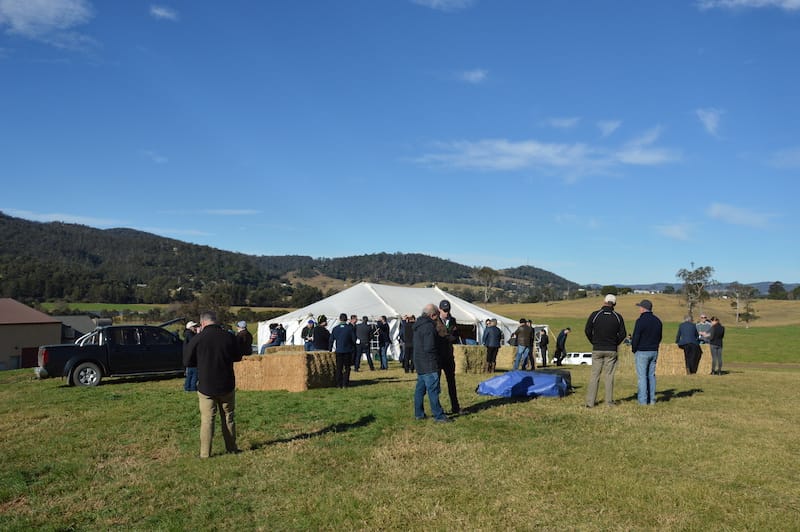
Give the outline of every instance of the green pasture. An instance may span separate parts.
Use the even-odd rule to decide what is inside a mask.
[[[241,455],[226,455],[218,432],[211,460],[197,459],[199,418],[195,394],[182,392],[182,379],[139,380],[110,379],[97,388],[69,388],[59,379],[35,381],[30,370],[0,371],[0,530],[355,530],[797,530],[800,519],[800,470],[795,466],[800,449],[800,368],[788,330],[752,339],[752,348],[774,351],[782,364],[750,364],[745,354],[727,356],[741,339],[734,334],[726,351],[727,375],[658,377],[657,405],[643,408],[635,402],[635,376],[624,369],[616,378],[617,407],[582,408],[590,367],[570,367],[576,392],[566,397],[514,400],[479,396],[473,392],[482,375],[458,375],[458,387],[464,412],[448,425],[414,421],[411,400],[416,376],[403,373],[393,361],[391,370],[353,374],[355,387],[301,392],[237,392],[237,417]],[[761,350],[753,356],[761,361],[768,354]]]

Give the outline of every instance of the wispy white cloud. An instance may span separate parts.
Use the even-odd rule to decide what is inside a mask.
[[[769,157],[768,162],[773,167],[785,169],[800,169],[800,146],[780,150],[775,152]]]
[[[607,137],[614,133],[621,125],[621,121],[617,120],[608,120],[606,121],[601,121],[597,122],[597,126],[600,130],[603,137]]]
[[[471,70],[465,71],[459,73],[458,76],[459,79],[468,83],[476,84],[480,84],[486,80],[488,75],[488,71],[483,69],[475,69]]]
[[[692,225],[685,223],[676,223],[672,224],[658,225],[654,227],[658,233],[668,238],[676,240],[686,241],[690,239],[690,233],[692,229]]]
[[[179,20],[179,15],[177,11],[171,8],[165,6],[159,5],[151,5],[149,11],[150,15],[154,18],[160,20],[164,20],[175,21]]]
[[[705,129],[710,135],[717,137],[721,116],[726,111],[713,108],[700,108],[695,110],[695,113]]]
[[[580,117],[554,117],[546,120],[547,125],[559,129],[570,129],[576,126],[580,121]]]
[[[426,7],[437,10],[448,12],[456,11],[461,9],[465,9],[470,7],[474,4],[476,0],[412,0],[413,3]]]
[[[707,210],[706,213],[709,217],[729,224],[745,226],[757,228],[764,228],[768,226],[770,218],[774,217],[774,215],[757,212],[749,209],[721,203],[712,203]]]
[[[157,164],[166,164],[170,160],[166,157],[152,150],[142,150],[141,154],[153,162]]]
[[[62,213],[41,213],[25,210],[2,208],[0,210],[11,216],[39,222],[58,222],[71,223],[99,227],[115,227],[123,225],[124,222],[114,219],[90,217],[86,216]]]
[[[680,154],[676,151],[671,149],[654,146],[652,145],[660,138],[661,132],[661,127],[657,126],[647,131],[640,136],[629,141],[619,150],[615,154],[615,158],[621,163],[633,165],[644,165],[648,166],[657,165],[673,162],[680,159]]]
[[[38,41],[61,48],[78,50],[87,49],[97,45],[95,40],[74,30],[76,27],[86,24],[93,18],[94,14],[91,4],[85,0],[0,0],[0,28],[5,27],[7,33]]]
[[[537,169],[561,174],[568,183],[586,175],[608,175],[623,165],[661,165],[680,159],[680,154],[670,149],[652,145],[659,139],[660,128],[653,128],[614,151],[580,142],[568,143],[557,143],[534,140],[513,141],[506,139],[486,139],[474,141],[461,140],[435,143],[432,150],[415,159],[418,164],[461,169],[487,171],[513,171],[525,169]]]
[[[762,8],[776,8],[788,11],[795,11],[800,10],[800,0],[698,0],[697,5],[701,10],[716,9],[739,9]]]

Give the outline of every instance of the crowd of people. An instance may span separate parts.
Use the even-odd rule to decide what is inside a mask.
[[[216,415],[219,410],[226,452],[240,452],[236,444],[234,363],[251,354],[253,337],[244,321],[238,322],[235,334],[219,325],[214,312],[204,312],[199,322],[187,321],[184,336],[185,391],[197,391],[201,418],[200,457],[210,457]],[[616,311],[616,296],[610,294],[605,296],[602,307],[589,315],[584,332],[592,347],[592,366],[587,389],[585,407],[596,407],[600,378],[604,376],[605,405],[614,407],[614,379],[619,345],[628,341],[634,354],[637,377],[637,401],[644,406],[656,403],[655,368],[663,335],[663,323],[653,312],[652,302],[645,298],[636,304],[639,314],[632,334],[628,335],[622,315]],[[416,420],[427,419],[423,400],[427,394],[432,418],[437,422],[451,422],[440,401],[442,373],[447,385],[451,414],[458,414],[461,409],[456,388],[454,345],[463,343],[449,300],[443,300],[437,305],[432,303],[425,306],[420,316],[404,315],[400,324],[398,338],[402,347],[400,360],[404,371],[418,373],[414,394],[414,411]],[[392,344],[387,316],[381,316],[374,325],[367,318],[341,313],[337,324],[329,331],[326,315],[309,321],[301,333],[305,349],[335,352],[335,377],[337,388],[349,388],[351,367],[357,372],[365,356],[371,371],[375,370],[370,347],[375,339],[378,348],[376,358],[382,370],[388,369],[388,348]],[[702,354],[701,343],[709,343],[712,359],[712,374],[722,375],[722,349],[725,330],[717,317],[708,318],[704,313],[696,325],[688,314],[679,327],[675,342],[683,349],[687,374],[696,374]],[[512,369],[536,368],[533,345],[538,345],[543,366],[547,365],[549,340],[547,328],[535,331],[532,321],[522,318],[509,343],[517,346]],[[486,347],[485,373],[495,371],[497,354],[504,339],[496,319],[489,318],[480,343]],[[566,354],[566,342],[571,329],[567,327],[559,332],[552,361],[559,366]],[[271,324],[267,347],[285,343],[285,332],[281,324]]]

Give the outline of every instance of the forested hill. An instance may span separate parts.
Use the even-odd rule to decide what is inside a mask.
[[[456,285],[450,289],[470,299],[482,298],[485,278],[478,275],[477,269],[446,260],[421,254],[382,253],[350,257],[317,259],[307,256],[252,256],[184,242],[130,229],[97,229],[79,225],[56,222],[42,223],[16,218],[0,213],[0,296],[27,301],[87,301],[117,303],[165,303],[191,300],[199,293],[218,292],[233,305],[266,306],[303,306],[325,295],[315,286],[315,279],[325,277],[353,283],[363,281],[403,284],[432,283]],[[540,287],[560,291],[573,290],[577,285],[549,272],[528,266],[495,273],[489,284],[496,287],[493,299],[516,300],[537,299]],[[300,280],[291,283],[289,277]]]

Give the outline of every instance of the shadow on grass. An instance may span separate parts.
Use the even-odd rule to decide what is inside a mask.
[[[185,376],[176,374],[156,374],[154,375],[142,375],[126,377],[103,377],[99,385],[101,387],[116,385],[135,383],[160,381],[181,379],[180,391],[184,388],[182,383]],[[64,388],[76,387],[70,385],[64,377],[64,383],[59,387]]]
[[[704,393],[704,390],[699,388],[694,388],[677,392],[675,389],[659,390],[656,391],[656,402],[667,402],[673,399],[678,399],[693,396],[698,393]],[[620,400],[621,401],[637,401],[639,396],[635,393]]]
[[[355,379],[351,378],[349,382],[349,387],[356,387],[372,385],[389,382],[398,382],[407,379],[403,379],[396,377],[383,377],[372,379],[373,378],[365,379]]]
[[[478,403],[461,409],[460,413],[456,416],[460,417],[475,414],[488,409],[510,404],[528,402],[537,398],[534,397],[499,397]]]
[[[251,450],[256,450],[268,446],[313,438],[323,436],[330,433],[339,433],[346,432],[353,429],[364,427],[375,421],[375,417],[372,413],[361,418],[356,421],[351,423],[339,423],[331,425],[314,432],[303,433],[290,437],[278,439],[257,443],[251,444]]]

